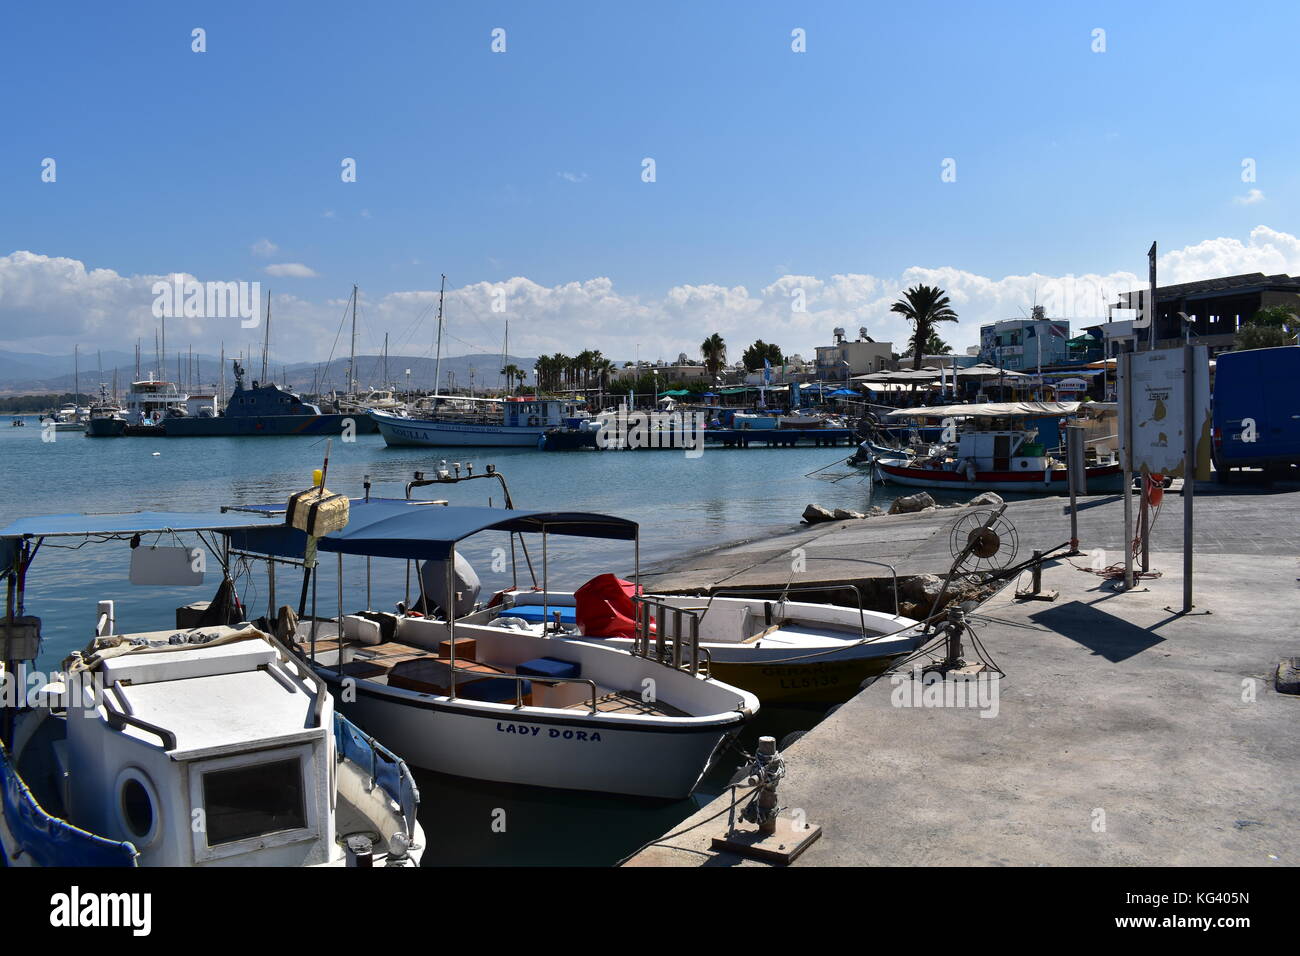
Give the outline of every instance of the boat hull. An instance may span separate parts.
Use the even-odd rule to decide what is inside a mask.
[[[466,423],[423,419],[412,419],[372,412],[370,417],[389,446],[478,447],[521,447],[538,448],[549,426],[514,426]]]
[[[677,726],[649,725],[636,728],[635,722],[602,719],[577,710],[571,718],[561,711],[532,712],[504,704],[475,704],[357,681],[346,696],[356,698],[341,707],[348,716],[414,766],[462,777],[502,783],[680,800],[690,794],[726,741],[737,734],[746,717],[737,711],[733,719]],[[337,673],[320,671],[337,691]]]
[[[898,484],[916,487],[973,491],[1017,492],[1029,494],[1068,494],[1067,473],[1065,469],[1052,469],[1046,480],[1042,471],[1026,472],[995,471],[977,472],[973,481],[961,472],[915,467],[893,460],[876,459],[876,470],[885,480]],[[1118,493],[1122,486],[1122,472],[1119,464],[1088,468],[1086,472],[1088,494]]]
[[[710,674],[716,679],[748,691],[758,697],[763,704],[829,704],[840,703],[857,693],[863,681],[884,673],[892,663],[905,655],[901,653],[880,657],[816,661],[804,663],[780,663],[766,664],[760,660],[740,661],[713,661]]]
[[[241,437],[250,436],[331,435],[342,434],[350,421],[355,434],[371,434],[378,430],[368,415],[322,414],[318,415],[247,416],[190,417],[165,419],[161,427],[167,437]]]
[[[116,418],[93,418],[86,424],[85,434],[90,437],[123,437],[126,433],[127,423],[124,419]]]

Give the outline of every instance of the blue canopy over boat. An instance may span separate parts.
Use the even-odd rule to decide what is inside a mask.
[[[446,559],[455,543],[484,531],[529,532],[634,541],[638,527],[636,522],[611,516],[584,512],[512,510],[499,508],[446,506],[432,502],[375,498],[350,500],[348,526],[318,539],[317,546],[320,551],[377,557],[425,560]],[[237,529],[229,534],[232,548],[247,552],[285,557],[303,557],[307,540],[305,533],[281,524],[275,527],[253,527]],[[266,513],[284,512],[283,504],[259,506],[254,510]]]

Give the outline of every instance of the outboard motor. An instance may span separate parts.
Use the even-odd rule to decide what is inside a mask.
[[[481,590],[480,579],[469,561],[459,553],[455,554],[454,585],[456,596],[454,614],[458,618],[472,612],[477,603]],[[426,615],[433,606],[444,611],[448,606],[446,560],[431,560],[423,563],[420,569],[420,580],[426,606],[423,610]]]

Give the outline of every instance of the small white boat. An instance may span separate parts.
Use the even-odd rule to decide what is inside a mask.
[[[97,636],[86,650],[70,657],[53,680],[30,670],[39,644],[40,621],[15,606],[13,588],[0,632],[17,663],[6,699],[0,711],[0,847],[9,866],[232,866],[418,865],[425,840],[416,816],[418,793],[406,765],[336,712],[323,682],[273,637],[246,623],[118,634],[112,600],[98,603]],[[231,523],[229,517],[156,514],[27,518],[0,532],[0,571],[25,581],[33,554],[47,538],[121,539],[148,533],[218,531]]]
[[[716,596],[650,595],[635,597],[635,619],[641,623],[640,636],[606,636],[583,633],[574,592],[506,591],[485,613],[501,619],[520,618],[534,623],[559,614],[561,629],[551,636],[630,651],[638,640],[655,644],[660,633],[668,637],[668,646],[696,647],[708,660],[711,675],[757,696],[763,703],[802,704],[842,702],[857,691],[864,680],[884,672],[896,659],[917,649],[922,638],[922,624],[897,613],[875,612],[848,606],[793,601],[784,596],[774,599]]]

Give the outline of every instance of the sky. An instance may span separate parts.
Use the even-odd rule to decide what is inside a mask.
[[[944,286],[961,319],[942,333],[959,351],[977,342],[980,323],[1024,316],[1036,301],[1077,327],[1098,321],[1116,294],[1146,282],[1146,249],[1158,240],[1162,283],[1254,271],[1300,273],[1300,174],[1293,60],[1300,10],[1294,3],[812,3],[742,2],[532,3],[7,3],[0,14],[0,348],[52,354],[153,343],[157,282],[179,272],[196,282],[243,282],[272,293],[272,349],[280,361],[321,360],[348,347],[339,327],[354,283],[361,287],[358,349],[424,355],[433,349],[439,276],[447,275],[447,352],[501,352],[507,319],[513,355],[596,349],[617,360],[698,357],[701,340],[720,331],[735,357],[757,337],[808,357],[838,326],[902,344],[907,331],[888,305],[918,281]],[[260,340],[261,329],[209,314],[168,320],[168,345],[234,351]]]

